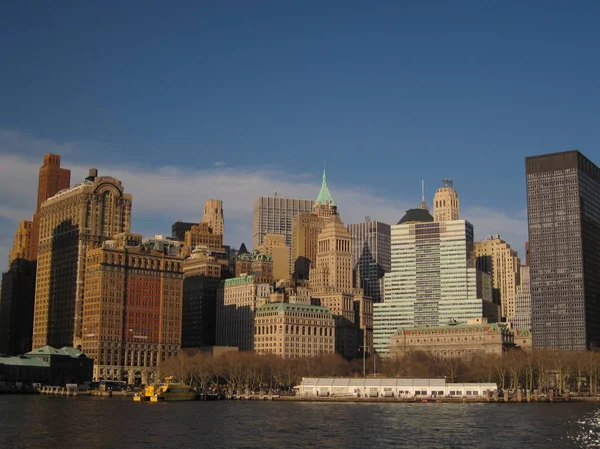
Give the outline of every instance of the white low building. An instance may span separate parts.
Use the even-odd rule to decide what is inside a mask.
[[[303,378],[301,383],[295,389],[298,396],[305,397],[392,397],[398,398],[429,397],[458,397],[475,398],[484,397],[488,394],[492,394],[499,389],[496,383],[448,383],[443,379],[417,379],[395,378]]]

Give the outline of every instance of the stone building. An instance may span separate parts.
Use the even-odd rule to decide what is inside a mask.
[[[269,301],[272,288],[270,284],[271,279],[253,275],[232,278],[223,281],[217,295],[217,328],[216,345],[238,347],[240,351],[250,351],[254,349],[254,313],[257,307]]]
[[[507,326],[496,323],[490,324],[484,319],[479,320],[470,320],[465,324],[452,323],[446,326],[400,328],[396,334],[390,337],[390,353],[391,357],[397,357],[409,352],[421,351],[430,353],[441,358],[450,358],[454,357],[469,360],[474,357],[487,354],[500,355],[515,347],[515,335]]]
[[[181,345],[181,330],[183,279],[182,258],[154,249],[152,244],[142,244],[142,236],[138,234],[122,233],[102,243],[101,247],[87,251],[86,259],[85,294],[83,304],[83,326],[82,349],[95,360],[94,375],[95,380],[109,379],[124,380],[131,384],[147,383],[158,378],[158,364],[166,358],[177,355]]]
[[[11,265],[14,260],[21,259],[29,261],[35,260],[33,249],[32,240],[33,222],[24,220],[19,223],[17,231],[15,233],[13,241],[13,245],[9,254],[9,259],[8,264]]]
[[[56,347],[69,346],[80,347],[81,343],[86,257],[88,250],[100,247],[104,241],[119,233],[130,232],[132,196],[126,193],[121,182],[113,177],[99,177],[96,169],[90,169],[89,175],[84,182],[60,192],[43,202],[40,209],[40,223],[33,337],[33,349],[50,344]]]
[[[44,154],[43,165],[39,168],[38,181],[38,189],[36,210],[33,216],[30,244],[31,246],[29,252],[33,261],[37,258],[37,253],[40,236],[40,210],[43,202],[52,197],[62,190],[69,188],[71,172],[67,169],[61,168],[61,159],[60,155],[52,154]]]
[[[332,216],[337,214],[337,205],[328,188],[326,172],[323,172],[321,189],[315,202],[311,213],[298,215],[293,218],[292,231],[292,271],[294,279],[303,280],[308,279],[311,266],[315,259],[317,252],[317,243],[318,237],[328,219]]]
[[[289,264],[290,258],[290,247],[285,244],[285,235],[268,234],[263,238],[263,243],[256,248],[261,254],[271,255],[273,267],[273,278],[276,280],[286,279],[290,277],[290,268]]]
[[[356,357],[365,350],[371,354],[373,325],[372,320],[372,300],[364,296],[362,289],[354,287],[354,282],[352,258],[352,242],[350,234],[336,213],[329,218],[317,239],[315,258],[311,266],[309,281],[312,301],[328,308],[334,316],[336,324],[336,352],[347,358]]]
[[[508,243],[501,239],[499,235],[490,235],[483,241],[475,242],[474,249],[478,269],[491,275],[493,286],[493,302],[500,305],[501,315],[504,318],[515,315],[515,299],[517,288],[520,282],[520,271],[521,263],[516,250],[512,249]]]
[[[213,234],[224,236],[224,224],[223,201],[215,199],[210,199],[205,201],[203,218],[202,222],[207,223]]]
[[[268,279],[271,283],[273,279],[273,263],[272,256],[266,254],[262,254],[257,250],[250,252],[241,252],[237,254],[235,269],[236,267],[236,277],[239,277],[251,275],[256,275],[264,279]]]
[[[260,306],[256,309],[254,323],[254,350],[259,354],[273,354],[284,358],[303,357],[312,357],[324,354],[331,354],[335,352],[335,322],[330,311],[325,307],[302,304],[295,304],[279,301],[278,295],[272,295],[272,299],[276,301]]]
[[[185,242],[185,233],[191,230],[192,227],[198,223],[184,222],[180,220],[172,224],[172,232],[171,237],[176,239],[181,242]]]
[[[434,221],[439,222],[451,221],[460,219],[460,208],[459,199],[452,180],[448,179],[443,179],[442,187],[437,190],[434,196],[433,206],[434,212]]]
[[[185,231],[185,245],[189,248],[193,249],[197,246],[204,246],[210,249],[223,249],[223,234],[214,233],[208,222],[202,222],[191,227],[190,231]]]

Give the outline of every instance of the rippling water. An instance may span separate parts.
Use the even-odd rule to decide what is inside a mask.
[[[157,448],[165,449],[204,448],[298,448],[313,447],[346,448],[541,448],[600,448],[600,404],[587,403],[527,404],[417,404],[330,403],[234,401],[172,403],[136,403],[121,398],[71,398],[38,396],[0,395],[0,449],[25,448],[63,449],[78,448],[101,449],[124,448],[140,449]]]

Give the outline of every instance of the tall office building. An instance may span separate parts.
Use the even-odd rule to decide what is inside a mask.
[[[359,277],[360,285],[364,290],[364,294],[369,297],[376,303],[383,301],[384,274],[390,271],[391,267],[391,244],[390,225],[381,222],[369,220],[361,223],[351,224],[347,226],[352,238],[352,244],[353,266]]]
[[[183,271],[184,275],[183,290],[182,335],[182,347],[191,348],[206,346],[214,346],[216,342],[216,326],[217,292],[220,287],[223,271],[221,262],[206,252],[196,250],[183,263]]]
[[[225,280],[217,293],[217,319],[216,342],[217,346],[230,346],[237,347],[242,351],[250,351],[254,349],[254,314],[257,307],[268,302],[272,291],[271,279],[250,275]]]
[[[208,224],[214,234],[223,235],[224,233],[224,224],[223,201],[214,199],[210,199],[205,202],[204,209],[203,222]]]
[[[312,212],[314,201],[309,199],[285,198],[275,196],[273,197],[259,197],[254,201],[253,214],[253,248],[256,249],[263,244],[267,234],[274,234],[283,235],[285,244],[291,249],[292,247],[292,234],[294,217],[303,214],[309,214]],[[289,272],[293,273],[293,264],[292,255],[290,251]]]
[[[110,379],[127,381],[130,385],[158,381],[158,365],[167,358],[176,355],[181,345],[182,294],[183,284],[182,258],[165,249],[157,250],[155,240],[142,241],[140,234],[122,233],[101,243],[101,247],[89,250],[86,255],[83,312],[82,350],[94,360],[94,380]]]
[[[540,348],[579,350],[600,346],[600,277],[598,273],[600,265],[600,169],[579,152],[575,150],[526,158],[526,170],[531,286],[533,347]]]
[[[11,354],[25,353],[31,350],[36,278],[38,244],[40,221],[40,206],[42,202],[59,191],[69,187],[70,179],[70,170],[60,168],[60,156],[53,154],[45,154],[43,165],[39,168],[37,204],[33,217],[31,221],[21,221],[15,234],[12,248],[9,255],[9,268],[7,272],[3,273],[0,299],[0,352]]]
[[[327,182],[327,176],[324,169],[322,180],[322,184],[317,198],[310,213],[302,214],[298,215],[293,218],[292,228],[291,261],[291,271],[295,279],[299,280],[301,279],[306,280],[312,263],[315,259],[317,251],[317,240],[319,235],[329,218],[338,214],[337,205],[329,190]]]
[[[19,223],[18,227],[13,240],[13,245],[9,254],[9,266],[15,259],[22,259],[31,261],[36,259],[32,253],[33,247],[32,240],[33,222],[24,220]]]
[[[339,215],[335,214],[330,217],[318,236],[314,261],[311,265],[309,280],[311,296],[314,301],[330,310],[336,321],[335,342],[336,352],[347,358],[358,357],[361,346],[368,353],[372,353],[372,334],[373,330],[372,315],[372,299],[365,297],[362,289],[354,287],[354,281],[352,261],[352,240],[349,232],[340,220]]]
[[[48,345],[56,347],[81,345],[81,329],[83,308],[86,255],[88,250],[100,247],[102,242],[117,234],[130,231],[132,198],[130,194],[126,194],[120,181],[111,177],[98,177],[96,169],[90,169],[89,175],[84,182],[60,192],[42,203],[40,210],[40,232],[36,286],[33,338],[33,349]]]
[[[390,338],[400,327],[427,326],[442,326],[451,322],[466,323],[468,319],[484,317],[484,298],[478,298],[478,278],[473,255],[473,226],[465,220],[435,222],[432,216],[424,209],[410,209],[397,225],[391,226],[391,271],[385,275],[384,303],[374,304],[374,338],[375,350],[382,356],[388,355]]]
[[[3,273],[0,294],[0,353],[11,355],[25,354],[30,351],[32,346],[33,316],[35,288],[36,262],[16,257],[11,263],[7,272]]]
[[[515,303],[515,313],[514,317],[508,317],[508,320],[515,329],[531,329],[531,316],[532,312],[531,305],[530,267],[526,266],[522,266],[520,272],[520,285],[516,288]]]
[[[454,187],[452,179],[444,179],[441,187],[436,192],[434,196],[434,220],[437,222],[460,220],[460,208],[458,195]]]
[[[70,178],[71,174],[70,170],[66,169],[60,167],[61,161],[60,155],[52,154],[45,154],[43,164],[39,169],[37,202],[36,211],[33,217],[32,233],[30,243],[31,244],[30,253],[33,259],[37,259],[37,249],[39,241],[40,215],[40,210],[42,203],[60,191],[69,188],[70,184]]]
[[[508,243],[501,239],[499,235],[492,235],[482,241],[476,242],[474,246],[478,269],[491,275],[493,284],[493,295],[494,303],[500,305],[501,315],[504,318],[515,315],[515,298],[517,287],[520,282],[520,273],[521,263],[516,250],[512,249]]]

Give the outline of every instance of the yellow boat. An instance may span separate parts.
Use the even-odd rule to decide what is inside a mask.
[[[162,383],[146,386],[143,391],[133,396],[134,402],[147,401],[153,402],[166,401],[191,401],[196,399],[196,392],[189,386],[176,380],[172,377],[165,378],[165,383]]]

